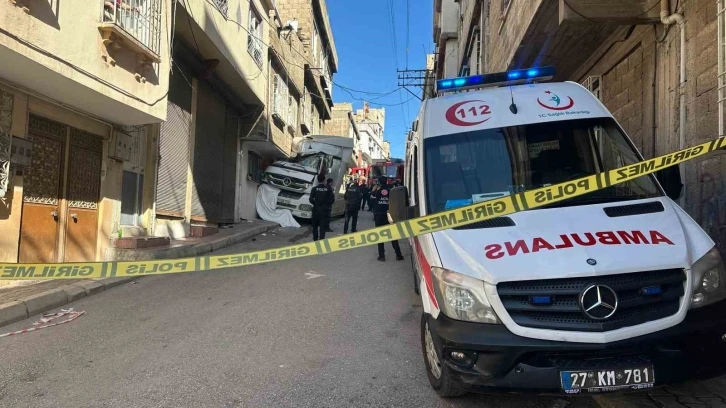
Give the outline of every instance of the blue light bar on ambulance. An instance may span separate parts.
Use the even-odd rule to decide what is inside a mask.
[[[443,79],[437,81],[437,92],[453,92],[467,89],[478,88],[486,86],[500,86],[513,85],[537,81],[545,81],[554,78],[554,67],[548,66],[544,67],[523,69],[504,72],[486,74],[464,77]]]

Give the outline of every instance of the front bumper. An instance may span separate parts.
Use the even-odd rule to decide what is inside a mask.
[[[726,373],[726,343],[721,339],[726,332],[726,300],[712,305],[689,311],[683,322],[671,328],[635,338],[604,344],[561,342],[534,339],[517,336],[502,325],[489,325],[452,320],[442,314],[436,320],[429,318],[429,323],[437,348],[443,351],[443,361],[456,381],[468,385],[474,390],[504,389],[511,391],[546,393],[561,392],[559,371],[600,368],[604,369],[629,364],[628,361],[648,361],[653,364],[656,386],[692,379],[710,378]],[[475,362],[466,366],[457,365],[450,357],[450,351],[476,352]]]

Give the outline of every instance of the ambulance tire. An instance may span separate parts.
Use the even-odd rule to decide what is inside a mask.
[[[421,326],[421,338],[423,355],[428,379],[432,387],[440,397],[447,398],[463,396],[468,393],[468,389],[464,385],[459,383],[454,380],[446,364],[437,364],[438,378],[434,375],[430,361],[432,357],[428,354],[431,346],[427,347],[427,332],[429,337],[432,341],[436,356],[433,358],[440,362],[442,357],[442,352],[441,348],[437,343],[436,335],[430,331],[428,322],[431,317],[428,313],[422,313]]]

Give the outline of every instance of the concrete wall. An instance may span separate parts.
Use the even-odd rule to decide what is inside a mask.
[[[27,117],[31,113],[92,133],[103,140],[101,171],[101,180],[98,213],[96,259],[88,259],[89,261],[102,259],[106,249],[110,245],[120,213],[121,187],[123,171],[123,162],[110,158],[109,153],[112,125],[52,103],[36,96],[27,94],[13,87],[0,84],[0,91],[12,94],[14,99],[11,132],[14,138],[27,138]],[[17,262],[20,232],[23,194],[23,176],[19,173],[12,178],[8,194],[0,200],[0,262]],[[153,184],[145,183],[144,196],[144,205],[148,207],[153,205]],[[155,144],[158,139],[158,126],[151,126],[148,134]],[[153,162],[156,150],[147,149],[147,161]],[[19,169],[15,165],[11,165],[11,173]],[[62,229],[60,237],[62,243],[65,234]],[[150,169],[147,174],[156,172]],[[66,210],[61,207],[61,212]]]
[[[0,2],[0,60],[4,61],[0,78],[23,86],[111,121],[124,124],[138,124],[162,121],[166,115],[165,95],[168,89],[169,55],[168,40],[171,2],[163,1],[161,22],[160,63],[147,72],[146,81],[140,81],[135,75],[137,64],[136,54],[125,48],[115,51],[116,66],[110,65],[102,57],[102,39],[99,29],[104,2],[97,0],[50,0],[27,2],[29,9],[28,14],[8,1]]]
[[[267,48],[264,44],[269,44],[269,18],[265,8],[260,0],[228,0],[228,12],[226,17],[211,1],[203,0],[188,0],[180,5],[184,5],[190,16],[203,32],[206,38],[197,38],[194,44],[194,38],[189,38],[191,45],[206,58],[223,57],[226,61],[215,70],[215,74],[223,80],[239,95],[244,98],[249,88],[253,91],[258,102],[265,103],[267,92],[267,81],[265,75],[261,75],[261,71],[267,70]],[[263,53],[261,66],[251,56],[247,46],[251,7],[255,9],[257,13],[262,19],[261,39],[263,43],[262,49]],[[188,30],[188,24],[184,21],[177,21],[177,30]],[[227,63],[232,67],[233,71],[226,67]]]

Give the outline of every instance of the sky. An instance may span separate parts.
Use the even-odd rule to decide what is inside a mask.
[[[425,54],[433,52],[432,25],[433,0],[327,0],[330,22],[338,56],[338,71],[332,79],[335,84],[351,89],[347,91],[336,85],[333,90],[334,103],[352,101],[354,109],[363,108],[363,100],[369,100],[372,108],[386,107],[386,118],[384,138],[391,143],[391,157],[404,159],[406,134],[420,107],[420,100],[402,88],[387,95],[382,95],[398,88],[397,69],[424,69],[426,61]],[[408,87],[420,96],[422,90]]]

